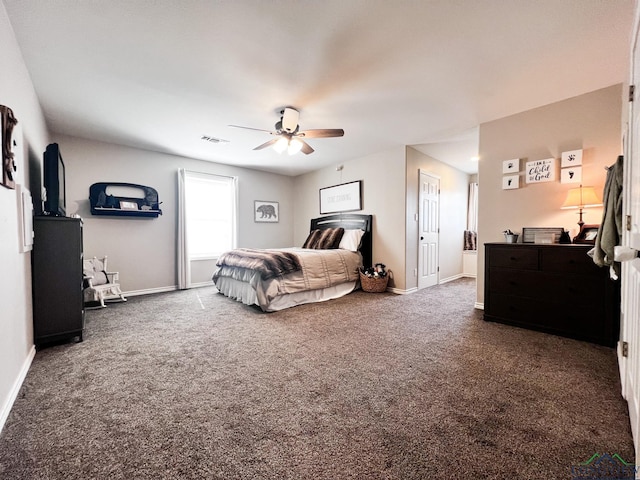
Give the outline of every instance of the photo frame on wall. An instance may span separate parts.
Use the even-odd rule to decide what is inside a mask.
[[[561,183],[565,184],[574,183],[582,183],[582,166],[574,167],[565,168],[561,169],[561,175],[560,179]]]
[[[19,245],[19,253],[25,253],[33,249],[33,206],[32,197],[30,191],[22,185],[18,184],[16,190],[18,197],[18,212],[21,220],[19,223],[19,236],[20,240]]]
[[[582,165],[582,155],[583,151],[581,150],[575,150],[564,152],[562,152],[561,157],[561,168],[574,167]]]
[[[510,159],[512,160],[507,160],[503,161],[503,165],[502,172],[503,174],[512,173],[519,173],[520,169],[520,159]]]
[[[254,221],[258,223],[277,223],[279,220],[279,203],[276,201],[263,201],[256,200],[254,203]]]
[[[502,188],[505,189],[518,189],[520,185],[519,186],[519,182],[520,176],[516,174],[517,175],[511,175],[503,176],[502,181]]]
[[[14,141],[12,136],[14,128],[19,122],[15,117],[11,108],[0,104],[0,143],[2,146],[2,181],[1,185],[12,190],[16,188],[16,170],[17,172],[16,160],[14,157],[14,151],[16,151],[19,143]]]
[[[362,210],[362,180],[361,180],[319,189],[320,203],[320,214],[327,214]]]
[[[548,158],[546,159],[537,160],[526,162],[525,179],[527,184],[547,182],[555,181],[556,177],[556,158]]]

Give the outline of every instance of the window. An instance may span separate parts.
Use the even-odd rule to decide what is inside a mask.
[[[234,178],[222,176],[190,172],[186,171],[184,175],[184,187],[185,239],[189,260],[215,258],[222,253],[235,247],[236,191],[236,182]]]

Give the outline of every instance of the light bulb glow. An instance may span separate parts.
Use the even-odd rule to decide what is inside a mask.
[[[278,153],[282,153],[286,148],[287,150],[288,143],[287,139],[283,137],[282,137],[273,145],[274,151],[275,149]]]
[[[289,142],[288,151],[288,155],[292,155],[299,152],[301,150],[302,146],[302,142],[296,139],[291,139]]]

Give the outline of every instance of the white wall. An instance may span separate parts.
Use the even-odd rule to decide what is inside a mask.
[[[560,209],[568,190],[577,184],[560,184],[559,179],[559,161],[557,168],[558,181],[525,185],[521,178],[521,188],[514,190],[502,190],[502,161],[510,159],[537,160],[553,157],[559,159],[563,151],[583,149],[583,186],[594,186],[597,192],[602,195],[606,174],[605,167],[613,164],[622,151],[622,133],[621,126],[623,95],[622,85],[616,85],[481,125],[480,130],[478,266],[477,299],[480,305],[484,300],[484,242],[505,241],[502,232],[507,228],[520,233],[523,227],[562,227],[572,231],[572,236],[577,233],[578,211]],[[584,220],[586,224],[600,224],[602,216],[602,208],[584,209]]]
[[[354,213],[370,214],[374,215],[373,228],[373,261],[383,263],[394,273],[389,286],[400,289],[405,289],[405,263],[404,254],[405,232],[405,148],[400,146],[388,151],[355,159],[342,163],[344,167],[342,171],[336,171],[336,165],[296,177],[294,191],[296,201],[294,213],[295,218],[294,235],[294,245],[301,246],[309,232],[310,219],[319,216],[319,189],[352,181],[363,180],[363,211]]]
[[[468,201],[468,186],[470,182],[470,175],[432,158],[408,146],[406,150],[407,160],[406,192],[407,212],[406,216],[407,226],[406,251],[407,276],[406,281],[407,289],[417,288],[417,278],[414,274],[414,270],[418,267],[419,230],[415,215],[418,213],[419,201],[419,174],[420,170],[440,178],[440,219],[439,252],[438,264],[440,268],[439,277],[440,281],[457,277],[463,274],[463,264],[464,232],[466,228]]]
[[[293,239],[293,178],[285,176],[219,164],[61,135],[53,134],[53,141],[58,142],[66,167],[68,208],[75,201],[78,205],[78,213],[84,221],[84,251],[86,257],[109,255],[109,268],[120,272],[121,285],[125,292],[161,291],[174,288],[177,284],[177,173],[179,168],[196,171],[238,177],[238,246],[260,248],[291,246]],[[157,189],[163,214],[157,218],[145,218],[94,216],[90,214],[89,187],[96,182],[123,182],[149,186]],[[253,200],[267,200],[279,202],[280,221],[276,223],[254,223]],[[210,282],[215,262],[198,262],[192,270],[192,283]]]
[[[30,253],[19,253],[19,239],[18,198],[15,190],[0,188],[0,285],[0,430],[34,353],[31,299],[31,278]],[[17,164],[16,182],[31,188],[39,188],[42,153],[48,142],[48,134],[45,122],[27,70],[3,5],[0,1],[0,63],[3,67],[0,77],[0,104],[11,107],[23,133],[23,163]],[[29,169],[34,169],[33,174],[29,175]]]

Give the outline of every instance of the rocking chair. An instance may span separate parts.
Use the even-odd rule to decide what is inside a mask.
[[[83,261],[84,297],[84,304],[98,302],[101,308],[106,307],[105,300],[115,300],[123,302],[127,300],[121,291],[119,283],[119,272],[111,272],[107,271],[107,255],[101,259],[95,257]]]

